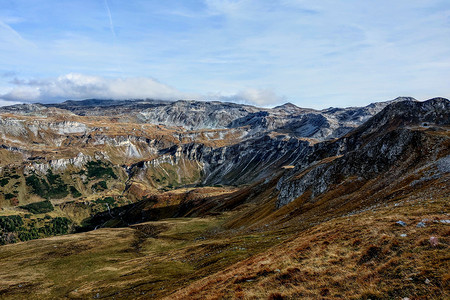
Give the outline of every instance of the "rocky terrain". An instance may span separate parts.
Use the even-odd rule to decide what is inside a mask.
[[[0,108],[0,244],[11,244],[0,247],[0,269],[15,272],[0,272],[0,296],[22,299],[24,286],[45,298],[159,298],[165,296],[182,299],[235,298],[249,299],[348,298],[360,299],[427,298],[443,299],[449,296],[448,258],[450,216],[448,210],[450,187],[450,101],[441,97],[421,102],[407,97],[390,101],[350,108],[304,109],[289,103],[270,109],[232,103],[187,101],[130,100],[126,101],[100,100],[68,101],[56,104],[24,104]],[[81,265],[73,274],[68,269],[74,260]],[[70,285],[62,286],[55,278],[64,278]],[[82,268],[102,273],[96,277]],[[116,243],[117,247],[95,246]],[[38,264],[40,255],[47,258]],[[364,287],[357,290],[353,283]]]

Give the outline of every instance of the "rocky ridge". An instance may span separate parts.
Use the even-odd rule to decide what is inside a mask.
[[[353,132],[335,141],[319,144],[296,164],[296,168],[282,178],[277,185],[280,192],[277,203],[278,207],[288,204],[308,191],[311,193],[309,199],[313,199],[333,186],[341,184],[348,178],[355,178],[360,181],[365,181],[387,173],[391,176],[400,176],[410,171],[414,172],[426,165],[437,170],[440,163],[439,157],[444,156],[444,160],[448,158],[448,135],[438,136],[426,133],[437,131],[447,132],[450,121],[450,102],[442,98],[436,98],[425,102],[405,101],[392,104],[387,107]],[[400,164],[408,164],[401,167]]]

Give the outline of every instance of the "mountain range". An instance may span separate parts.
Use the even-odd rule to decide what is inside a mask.
[[[43,299],[68,298],[146,299],[167,297],[173,299],[293,299],[306,298],[329,299],[444,299],[450,296],[448,269],[450,170],[450,101],[442,97],[420,102],[406,96],[389,101],[374,103],[364,107],[305,109],[290,103],[271,108],[213,101],[101,100],[68,101],[54,104],[22,104],[0,108],[0,245],[0,297],[19,299],[31,291]]]

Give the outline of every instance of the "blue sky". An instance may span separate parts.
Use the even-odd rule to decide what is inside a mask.
[[[303,107],[323,108],[331,106],[351,106],[392,99],[398,96],[411,96],[421,100],[437,96],[450,97],[450,0],[379,0],[375,1],[353,0],[274,0],[270,1],[242,0],[167,1],[73,0],[42,1],[28,0],[0,0],[0,105],[16,102],[53,102],[68,99],[101,98],[141,98],[222,100],[271,106],[289,101]]]

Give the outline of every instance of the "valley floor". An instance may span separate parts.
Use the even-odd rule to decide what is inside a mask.
[[[418,195],[374,207],[368,210],[334,218],[308,227],[267,225],[257,228],[234,228],[228,224],[251,209],[251,204],[244,208],[219,215],[200,218],[182,218],[143,223],[124,228],[105,228],[88,232],[29,241],[0,247],[0,299],[23,299],[33,295],[33,299],[147,299],[151,298],[184,299],[399,299],[406,297],[412,299],[450,299],[450,221],[448,196]]]

